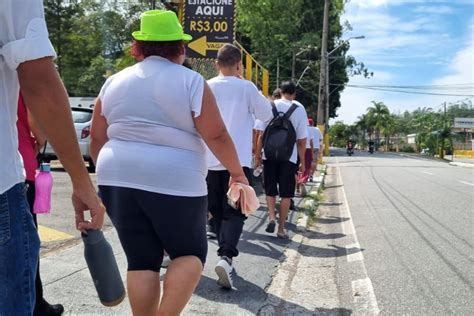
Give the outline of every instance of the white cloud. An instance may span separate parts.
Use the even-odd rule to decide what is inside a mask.
[[[430,17],[426,15],[421,16],[414,12],[408,16],[400,15],[394,16],[389,14],[386,7],[359,8],[360,6],[349,3],[346,17],[353,26],[354,31],[346,36],[359,35],[365,35],[366,39],[358,41],[351,41],[350,54],[365,63],[375,74],[372,79],[351,78],[349,84],[376,85],[405,85],[405,80],[411,76],[415,76],[418,85],[451,85],[450,89],[431,91],[437,93],[474,95],[472,87],[474,83],[474,29],[474,17],[470,22],[470,27],[464,32],[465,36],[456,36],[452,33],[447,33],[445,24],[435,16]],[[440,108],[443,102],[454,102],[465,98],[460,96],[443,96],[407,94],[384,91],[378,91],[347,87],[341,95],[342,106],[338,111],[339,117],[335,120],[342,120],[348,123],[353,123],[361,115],[366,112],[366,108],[371,105],[371,101],[383,101],[392,112],[402,112],[406,110],[413,110],[419,107],[432,107],[436,109]],[[412,70],[421,65],[426,66],[431,64],[443,73],[434,79]],[[472,85],[457,89],[453,89],[453,84],[467,84]],[[458,47],[454,54],[448,48]],[[472,3],[468,3],[472,9]]]
[[[443,5],[436,5],[432,6],[419,6],[415,8],[414,12],[420,13],[433,14],[452,14],[454,11],[451,7]]]

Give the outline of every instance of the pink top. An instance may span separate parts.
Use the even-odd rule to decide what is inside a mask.
[[[31,181],[35,181],[35,172],[38,166],[37,159],[36,161],[35,139],[32,135],[28,121],[28,114],[26,106],[23,98],[20,92],[18,104],[17,120],[17,124],[19,143],[19,151],[23,159],[24,163],[24,167],[26,171],[26,180]]]

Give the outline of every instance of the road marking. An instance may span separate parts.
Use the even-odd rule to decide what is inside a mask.
[[[352,281],[352,289],[354,300],[355,308],[354,315],[376,315],[380,313],[377,303],[372,284],[370,278],[365,278]]]
[[[458,180],[459,183],[460,181],[460,183],[472,186],[474,186],[474,183],[466,182],[467,181]]]
[[[347,261],[349,262],[362,261],[364,260],[360,247],[359,243],[352,243],[354,244],[347,245],[345,246],[347,255]]]
[[[420,172],[426,174],[430,175],[434,175],[436,174],[424,171],[422,171]]]
[[[38,227],[38,231],[40,238],[41,242],[46,242],[64,240],[75,238],[72,235],[59,231],[40,225]]]
[[[364,261],[363,253],[359,251],[356,256],[347,255],[347,260],[350,262],[359,261],[362,268],[363,274],[365,278],[352,281],[353,299],[355,315],[376,315],[380,313],[372,283],[369,277]],[[350,209],[344,187],[340,187],[343,197],[344,205],[340,206],[341,216],[349,218],[342,226],[343,230],[351,231],[355,244],[359,250],[361,245],[359,244],[355,228],[353,223]],[[337,166],[338,181],[342,186],[343,182],[340,167]],[[336,163],[338,163],[338,159],[336,156]]]

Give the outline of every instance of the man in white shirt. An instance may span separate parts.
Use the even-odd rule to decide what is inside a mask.
[[[294,83],[290,82],[284,82],[281,86],[281,99],[275,101],[275,105],[278,112],[285,113],[291,108],[293,103],[297,105],[295,110],[290,117],[290,120],[296,133],[296,142],[293,147],[293,151],[289,161],[274,161],[263,157],[264,173],[264,184],[269,213],[269,222],[266,229],[267,232],[272,233],[275,231],[276,222],[275,204],[276,206],[276,196],[280,196],[281,200],[277,236],[278,238],[287,239],[288,236],[284,228],[290,205],[290,200],[294,195],[296,183],[295,175],[298,169],[298,158],[299,156],[300,169],[301,173],[305,171],[305,158],[307,131],[307,114],[303,105],[295,100],[296,94],[296,87]],[[258,147],[256,153],[260,154],[263,143],[261,138],[258,143]],[[257,157],[257,164],[261,162],[261,157]]]
[[[232,44],[226,44],[218,52],[216,65],[219,71],[219,76],[209,80],[208,84],[216,98],[220,113],[228,131],[235,145],[241,164],[248,179],[251,179],[252,145],[252,132],[255,118],[267,123],[272,117],[270,102],[260,93],[255,85],[251,82],[240,78],[242,66],[241,62],[242,56],[240,50]],[[232,208],[228,203],[226,194],[228,190],[229,178],[229,173],[209,150],[208,152],[208,175],[207,179],[208,189],[208,207],[215,221],[216,232],[219,244],[218,254],[221,258],[215,269],[218,276],[218,285],[227,288],[232,288],[232,273],[233,269],[232,260],[239,253],[237,247],[246,217],[242,214],[241,210]]]
[[[0,171],[0,315],[32,315],[35,302],[35,279],[39,253],[39,239],[26,200],[24,182],[24,172],[18,148],[18,138],[16,126],[16,116],[20,84],[26,104],[33,117],[54,148],[71,177],[73,185],[73,203],[76,214],[76,225],[79,230],[97,229],[102,226],[105,210],[97,196],[81,156],[77,142],[66,91],[54,66],[53,59],[55,52],[48,38],[42,1],[38,0],[1,0],[0,5],[0,155],[2,161]],[[92,217],[90,222],[84,221],[84,213],[90,209]]]

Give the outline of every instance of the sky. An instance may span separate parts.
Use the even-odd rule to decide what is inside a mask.
[[[349,85],[394,86],[429,86],[430,91],[423,87],[422,92],[463,95],[474,95],[474,0],[431,1],[427,0],[351,0],[346,6],[342,21],[348,21],[352,27],[352,31],[345,32],[344,39],[364,35],[365,39],[351,39],[349,54],[365,64],[369,70],[374,72],[374,76],[369,79],[358,76],[350,78]],[[410,94],[346,87],[341,96],[342,107],[337,110],[338,116],[335,120],[341,120],[348,124],[354,123],[360,115],[366,112],[367,107],[371,105],[371,101],[384,102],[393,113],[415,110],[419,107],[430,107],[436,110],[441,108],[444,102],[454,102],[465,99],[474,100],[466,96],[424,95]]]

